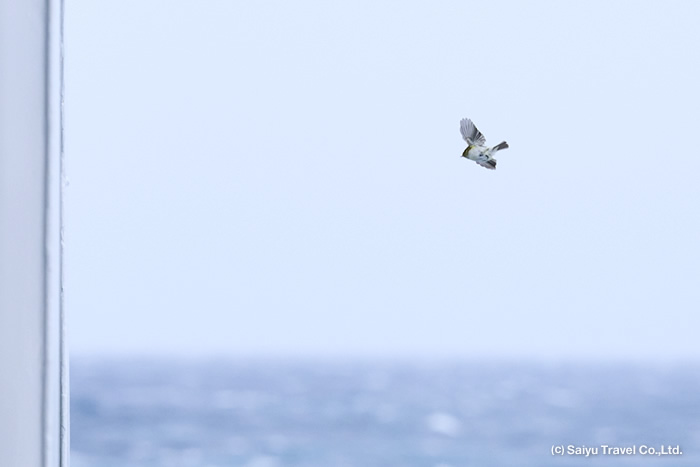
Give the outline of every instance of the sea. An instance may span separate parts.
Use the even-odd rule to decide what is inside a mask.
[[[700,466],[700,363],[529,362],[460,360],[438,361],[318,359],[136,358],[92,358],[73,358],[71,365],[71,467],[452,467],[477,466]]]

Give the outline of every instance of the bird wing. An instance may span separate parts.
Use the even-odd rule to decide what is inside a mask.
[[[480,160],[474,161],[478,164],[488,169],[496,169],[496,165],[497,163],[495,159],[489,159],[484,161]]]
[[[460,121],[460,129],[464,140],[469,144],[484,145],[486,141],[484,136],[476,127],[470,119],[465,118]]]

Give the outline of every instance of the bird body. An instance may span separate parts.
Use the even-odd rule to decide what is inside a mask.
[[[495,169],[497,162],[494,156],[498,151],[509,147],[507,143],[504,141],[490,148],[485,145],[486,141],[484,136],[476,127],[471,120],[465,118],[460,121],[460,130],[463,138],[468,144],[467,148],[463,151],[462,156],[477,163],[482,166],[489,169]]]

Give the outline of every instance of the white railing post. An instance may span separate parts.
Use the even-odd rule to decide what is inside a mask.
[[[67,359],[63,337],[61,212],[62,162],[62,0],[0,0],[0,465],[16,467],[68,467],[68,429]]]

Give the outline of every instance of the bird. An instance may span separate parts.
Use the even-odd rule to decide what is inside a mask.
[[[471,120],[467,118],[463,118],[460,122],[460,129],[463,139],[469,144],[463,152],[461,156],[474,161],[481,166],[492,170],[496,169],[497,160],[493,157],[498,151],[508,148],[510,146],[504,141],[490,148],[484,145],[486,141],[483,134],[479,131]]]

